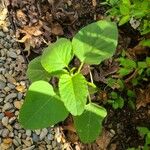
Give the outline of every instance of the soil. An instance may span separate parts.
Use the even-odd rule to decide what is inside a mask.
[[[29,28],[38,26],[41,34],[35,36],[31,34],[34,38],[34,42],[28,50],[27,48],[28,53],[30,50],[30,55],[28,57],[26,51],[23,50],[26,48],[25,41],[19,44],[24,54],[29,61],[38,55],[40,55],[43,49],[47,44],[55,41],[59,37],[72,38],[78,30],[88,24],[97,20],[105,18],[105,13],[107,8],[100,4],[100,1],[97,0],[96,5],[94,0],[55,0],[57,1],[49,0],[49,2],[46,0],[10,0],[8,4],[9,15],[11,23],[14,25],[14,30],[18,39],[22,39],[25,35],[27,33],[20,30],[25,30],[25,26]],[[144,138],[140,136],[136,128],[139,126],[143,126],[150,127],[150,105],[147,104],[145,107],[141,107],[137,110],[130,109],[126,103],[123,109],[119,109],[115,110],[109,106],[105,105],[109,113],[107,117],[104,122],[104,127],[106,131],[113,132],[114,136],[110,140],[105,149],[108,150],[116,149],[117,150],[125,150],[130,147],[136,147],[144,145]],[[132,29],[129,25],[125,25],[119,29],[119,43],[115,58],[117,58],[121,52],[121,49],[131,49],[130,54],[134,50],[133,48],[138,45],[139,39],[141,38],[138,32]],[[105,89],[106,85],[104,81],[106,76],[110,76],[115,73],[118,65],[112,60],[108,60],[102,65],[98,66],[94,66],[93,72],[94,80],[97,85],[101,85],[102,89]],[[70,140],[72,136],[73,131],[65,131],[66,138],[71,142],[73,149],[78,146],[82,149],[99,150],[100,148],[97,142],[87,145],[81,144],[76,136],[73,137],[73,140]],[[100,104],[104,104],[103,99],[95,97],[97,98],[92,100],[96,100]],[[103,71],[105,75],[101,76],[100,71]],[[106,94],[110,91],[105,90]],[[75,65],[75,60],[72,64]],[[145,89],[144,85],[141,86]],[[40,21],[42,25],[40,27]],[[65,125],[63,123],[62,127]]]

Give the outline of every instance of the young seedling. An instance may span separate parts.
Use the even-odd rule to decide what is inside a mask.
[[[145,136],[145,143],[143,149],[144,150],[149,150],[150,148],[150,130],[148,128],[144,127],[138,127],[137,129],[139,132],[141,136]]]
[[[73,117],[75,127],[78,134],[82,142],[87,143],[93,142],[97,138],[101,132],[103,119],[106,117],[107,113],[106,109],[92,102],[90,98],[90,93],[87,86],[95,86],[94,83],[89,83],[86,79],[81,73],[81,71],[83,64],[94,65],[98,65],[104,60],[112,57],[115,51],[117,45],[118,35],[117,27],[114,23],[106,21],[98,21],[87,26],[82,29],[74,36],[72,41],[64,38],[60,38],[54,43],[50,45],[46,48],[41,56],[31,61],[28,67],[27,74],[32,83],[28,89],[24,103],[20,111],[19,118],[20,123],[24,128],[33,130],[48,127],[56,124],[60,122],[65,120],[70,113]],[[69,64],[75,55],[81,62],[80,68],[70,68]],[[49,82],[51,77],[54,76],[58,78],[58,89],[54,88]]]

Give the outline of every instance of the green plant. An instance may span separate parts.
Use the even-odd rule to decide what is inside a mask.
[[[103,3],[109,5],[111,7],[108,11],[107,13],[112,17],[115,17],[116,19],[119,23],[119,25],[122,25],[128,22],[130,22],[131,26],[135,29],[139,28],[138,29],[140,30],[141,34],[146,34],[150,32],[150,1],[148,0],[106,0],[106,3]]]
[[[133,76],[132,81],[133,85],[141,84],[140,83],[140,81],[148,81],[148,79],[150,75],[150,57],[148,57],[143,61],[139,61],[137,62],[131,59],[125,58],[126,57],[122,57],[118,59],[120,64],[120,67],[118,72],[120,77],[121,77],[121,78],[130,74],[134,75]]]
[[[145,136],[145,143],[143,149],[144,150],[149,150],[150,148],[150,130],[148,128],[144,127],[138,127],[137,129],[139,132],[141,136]]]
[[[101,132],[103,119],[107,116],[107,111],[103,107],[91,102],[90,94],[87,86],[95,87],[94,83],[86,80],[84,76],[80,72],[84,63],[91,65],[95,64],[95,65],[99,64],[104,60],[111,57],[114,53],[117,45],[118,35],[117,27],[115,23],[110,22],[106,21],[98,21],[87,26],[80,30],[74,37],[72,41],[67,39],[63,38],[58,39],[55,43],[48,46],[40,57],[36,58],[30,62],[27,72],[29,79],[33,82],[28,89],[24,103],[20,111],[19,120],[23,127],[31,130],[47,127],[56,124],[61,121],[65,120],[70,112],[73,117],[75,127],[78,134],[82,142],[87,143],[94,141],[98,137]],[[74,56],[75,55],[81,61],[81,65],[77,68],[70,68],[70,63]],[[55,89],[49,82],[50,78],[54,78],[55,76],[58,80],[58,85],[55,86]]]
[[[112,99],[108,100],[108,103],[111,104],[114,109],[116,109],[121,108],[119,109],[123,108],[124,104],[124,99],[119,95],[115,92],[111,92],[110,96],[111,98]]]

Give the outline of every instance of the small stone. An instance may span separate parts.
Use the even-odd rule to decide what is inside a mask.
[[[40,135],[41,131],[42,130],[38,129],[34,131],[36,132],[35,133],[38,135]]]
[[[30,137],[32,133],[31,130],[26,130],[26,134],[29,138]]]
[[[9,82],[13,84],[17,83],[16,82],[16,81],[10,74],[6,73],[5,76],[7,78],[8,82]]]
[[[52,141],[54,138],[55,137],[51,134],[48,134],[47,136],[48,140]]]
[[[35,145],[32,146],[27,148],[21,149],[24,150],[33,150],[35,147]]]
[[[5,37],[5,36],[4,32],[0,31],[0,37]]]
[[[17,54],[15,52],[11,51],[9,51],[8,54],[9,57],[17,59],[15,58],[17,58]]]
[[[8,83],[7,86],[11,89],[15,89],[15,85],[10,83]]]
[[[18,100],[21,100],[23,96],[23,94],[19,92],[17,96]]]
[[[2,124],[5,126],[9,125],[8,124],[8,120],[9,122],[8,117],[3,117],[2,120]]]
[[[18,147],[20,145],[16,139],[13,139],[13,144]]]
[[[17,94],[16,93],[12,93],[8,95],[7,95],[5,99],[5,102],[10,101],[8,100],[13,99],[17,97]]]
[[[31,141],[22,139],[23,143],[28,147],[32,145]]]
[[[15,108],[20,109],[23,103],[22,101],[15,101],[14,104]]]
[[[12,144],[12,139],[11,138],[7,138],[3,140],[3,143],[8,144]]]
[[[32,136],[33,142],[38,142],[39,140],[39,136],[36,134],[34,132]]]
[[[3,112],[7,110],[9,110],[13,108],[13,105],[7,102],[3,107],[2,110]]]
[[[4,137],[4,138],[8,136],[9,134],[9,130],[7,129],[3,129],[2,133],[2,137]]]
[[[0,113],[0,119],[1,121],[4,116],[4,113]]]
[[[57,142],[56,141],[52,141],[52,147],[55,148],[57,146]]]
[[[14,128],[18,130],[22,128],[21,127],[20,124],[16,122],[14,125]]]
[[[42,130],[40,134],[40,140],[43,140],[46,136],[48,132],[49,131],[45,128],[43,129]]]
[[[4,76],[2,75],[0,75],[0,80],[4,82],[6,82],[6,80]]]
[[[13,117],[9,119],[9,124],[15,123],[14,122],[16,119],[16,117]]]
[[[6,83],[0,80],[0,90],[3,90],[5,88],[6,84]]]

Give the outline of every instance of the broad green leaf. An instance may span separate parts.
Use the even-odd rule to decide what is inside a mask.
[[[81,115],[83,112],[87,101],[88,89],[87,83],[83,75],[79,73],[72,76],[70,75],[62,75],[59,82],[59,88],[61,99],[64,103],[64,104],[70,113],[75,116],[77,115]]]
[[[119,22],[119,26],[120,26],[126,23],[130,20],[130,15],[126,15],[122,17]]]
[[[48,82],[44,81],[40,80],[42,81],[37,81],[31,84],[28,91],[23,105],[20,111],[19,118],[19,120],[23,127],[29,129],[38,129],[47,127],[55,124],[61,121],[62,121],[68,116],[68,112],[65,107],[63,103],[58,96],[56,96],[55,92],[54,92],[52,87]]]
[[[126,16],[124,15],[129,15],[130,11],[130,9],[127,5],[123,4],[121,4],[120,7],[120,11],[121,15]]]
[[[149,133],[150,131],[148,128],[144,127],[137,127],[137,129],[141,135],[144,135]]]
[[[150,47],[150,39],[145,39],[141,41],[140,44],[140,45]]]
[[[100,134],[102,130],[102,122],[105,117],[106,117],[107,113],[107,112],[104,108],[93,103],[89,103],[91,104],[86,105],[84,113],[79,116],[74,117],[74,121],[75,127],[80,138],[82,142],[87,143],[93,142]]]
[[[51,73],[52,72],[58,71],[63,69],[63,68],[67,67],[73,56],[72,50],[72,46],[70,41],[64,38],[61,38],[59,39],[54,43],[48,46],[44,51],[42,55],[41,62],[41,63],[45,70],[46,70]]]
[[[27,76],[31,82],[38,81],[38,80],[42,80],[49,81],[50,79],[50,74],[42,67],[41,62],[41,57],[38,57],[34,59],[29,63],[27,71]]]
[[[143,61],[139,61],[137,64],[139,69],[143,69],[147,68],[147,63]]]
[[[136,62],[130,59],[126,58],[119,58],[120,64],[124,67],[128,69],[135,69],[136,67]]]
[[[132,69],[120,68],[118,72],[121,77],[122,75],[122,77],[127,75],[132,72]]]
[[[105,21],[99,21],[88,25],[80,30],[74,37],[72,41],[73,49],[75,55],[79,58],[81,62],[84,62],[88,64],[98,64],[104,60],[105,59],[112,57],[116,49],[118,37],[118,33],[116,24],[111,22]]]

